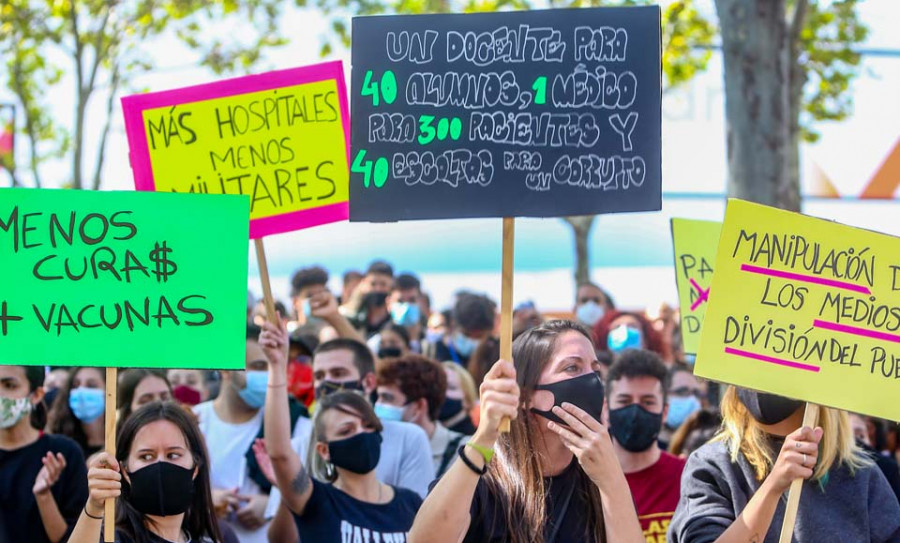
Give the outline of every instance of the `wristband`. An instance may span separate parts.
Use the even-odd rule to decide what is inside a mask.
[[[484,460],[485,464],[489,464],[493,458],[494,452],[493,448],[482,446],[472,442],[468,442],[467,445],[471,447],[475,450],[480,453]]]
[[[461,445],[458,450],[458,454],[466,466],[477,475],[480,477],[486,473],[488,469],[488,465],[486,464],[480,469],[468,458],[464,452],[465,445]]]
[[[85,504],[84,510],[85,514],[90,518],[96,520],[103,520],[103,516],[95,516],[90,514],[87,510],[87,506]]]

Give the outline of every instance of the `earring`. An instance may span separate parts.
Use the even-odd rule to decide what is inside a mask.
[[[325,464],[325,472],[326,476],[328,479],[332,479],[334,477],[335,473],[335,469],[332,463],[326,461]]]

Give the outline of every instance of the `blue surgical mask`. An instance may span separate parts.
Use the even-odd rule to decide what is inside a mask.
[[[576,318],[581,323],[592,327],[605,315],[605,307],[593,301],[589,301],[579,305],[576,309]]]
[[[69,405],[74,415],[82,422],[88,424],[93,422],[103,415],[105,406],[105,393],[104,389],[80,387],[70,391],[69,398]]]
[[[402,421],[403,419],[404,408],[378,402],[374,406],[375,415],[382,421]]]
[[[470,338],[461,332],[456,332],[453,337],[453,346],[460,355],[464,357],[469,357],[479,345],[481,341]]]
[[[407,302],[399,302],[393,304],[391,307],[391,316],[394,323],[400,326],[410,327],[419,324],[421,315],[419,305]]]
[[[607,345],[610,350],[617,353],[627,349],[638,349],[642,348],[643,338],[640,330],[623,324],[610,331],[607,338]]]
[[[239,390],[238,393],[242,400],[250,407],[256,409],[262,408],[265,404],[266,394],[268,383],[268,371],[246,371],[246,384],[244,388]]]
[[[692,414],[701,408],[701,404],[698,398],[693,395],[685,397],[670,397],[666,424],[670,429],[676,429],[681,426],[686,419]]]

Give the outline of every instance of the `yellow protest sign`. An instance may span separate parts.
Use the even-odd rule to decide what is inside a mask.
[[[710,379],[878,417],[900,421],[900,404],[897,400],[900,389],[900,239],[881,234],[739,200],[729,200],[714,268],[710,302],[706,312],[694,373]]]
[[[675,261],[676,283],[678,292],[681,321],[681,331],[684,353],[696,354],[699,346],[701,328],[710,295],[710,285],[712,278],[717,248],[721,231],[721,222],[672,218],[671,223]]]
[[[348,160],[349,116],[341,62],[331,62],[226,80],[168,91],[129,96],[122,99],[136,188],[140,190],[213,194],[244,194],[250,196],[250,237],[255,238],[346,219],[349,213]]]

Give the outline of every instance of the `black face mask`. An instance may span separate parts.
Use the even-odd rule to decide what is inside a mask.
[[[771,394],[757,392],[753,390],[739,388],[737,393],[740,401],[747,409],[755,420],[761,424],[770,425],[776,424],[786,419],[790,416],[802,406],[804,402]]]
[[[328,442],[330,461],[334,466],[345,469],[357,474],[365,474],[375,469],[380,458],[382,438],[380,432],[363,432],[346,439]]]
[[[615,440],[626,450],[633,453],[642,452],[650,448],[656,440],[662,426],[662,414],[651,413],[638,404],[632,404],[609,412],[610,431]]]
[[[438,420],[444,421],[452,418],[462,411],[463,407],[463,403],[461,399],[454,399],[446,398],[443,403],[438,416]]]
[[[398,347],[384,347],[379,349],[378,354],[378,358],[396,358],[401,356],[403,351]]]
[[[598,373],[592,372],[584,375],[555,383],[544,385],[537,385],[534,389],[550,391],[554,397],[554,406],[561,406],[562,403],[567,402],[579,407],[596,420],[600,422],[604,398],[604,389],[602,381]],[[532,412],[564,426],[568,425],[551,411],[544,411],[531,407]]]
[[[363,305],[366,307],[381,307],[386,305],[386,301],[389,293],[381,292],[371,292],[365,295]]]
[[[187,469],[172,463],[164,461],[160,461],[129,473],[130,483],[124,481],[123,490],[123,498],[139,512],[145,515],[166,516],[181,514],[187,511],[193,499],[194,487],[194,469]]]
[[[315,395],[316,399],[320,399],[325,396],[334,392],[341,391],[357,391],[364,392],[364,389],[360,381],[345,381],[341,382],[331,381],[322,381],[315,391]]]

